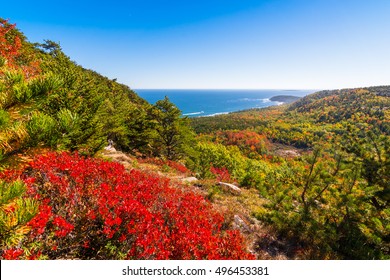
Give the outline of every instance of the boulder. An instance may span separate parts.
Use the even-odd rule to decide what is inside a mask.
[[[224,189],[232,193],[233,194],[240,195],[241,193],[241,189],[235,185],[233,184],[222,182],[218,182],[218,185],[222,186]]]

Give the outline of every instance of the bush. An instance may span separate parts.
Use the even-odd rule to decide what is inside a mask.
[[[212,209],[210,204],[201,196],[174,188],[169,185],[169,180],[134,170],[127,173],[122,165],[64,153],[58,154],[53,153],[36,158],[21,177],[28,186],[27,194],[40,202],[39,212],[28,224],[30,231],[24,240],[16,246],[3,248],[0,252],[3,258],[14,258],[25,259],[32,255],[36,257],[54,259],[62,258],[101,259],[252,259],[253,255],[246,253],[242,236],[236,231],[222,230],[223,217]]]
[[[19,256],[19,252],[24,251],[20,248],[14,248],[19,246],[21,242],[30,229],[26,224],[38,213],[38,204],[36,200],[32,198],[25,198],[24,196],[26,189],[25,185],[21,181],[9,182],[0,181],[0,249],[3,250],[3,259],[11,259]]]
[[[42,142],[46,144],[55,143],[57,137],[56,134],[56,124],[55,120],[51,117],[43,113],[38,112],[34,112],[26,126],[30,139],[30,145],[34,146]]]
[[[218,168],[226,168],[232,176],[232,179],[238,179],[242,177],[245,167],[245,160],[246,160],[239,150],[236,146],[231,146],[227,147],[221,144],[218,144],[203,142],[197,144],[195,148],[196,152],[198,152],[198,156],[194,159],[195,165],[194,169],[199,173],[201,178],[211,178],[215,176],[210,172],[211,166]]]

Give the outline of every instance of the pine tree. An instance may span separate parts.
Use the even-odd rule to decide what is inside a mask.
[[[151,115],[155,123],[155,131],[153,147],[156,154],[164,157],[170,160],[176,160],[182,158],[187,153],[193,138],[193,133],[188,124],[188,119],[181,117],[181,111],[170,101],[168,97],[166,97],[162,100],[157,101],[151,110]]]

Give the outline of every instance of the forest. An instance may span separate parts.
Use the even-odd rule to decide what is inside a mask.
[[[244,111],[211,117],[185,118],[168,97],[150,105],[127,86],[80,66],[65,54],[58,43],[48,40],[42,43],[30,43],[16,25],[0,18],[0,259],[389,259],[390,241],[390,86],[320,91],[286,105]],[[233,185],[234,191],[224,188]]]

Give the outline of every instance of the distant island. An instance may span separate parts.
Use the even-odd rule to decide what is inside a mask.
[[[278,96],[271,97],[270,100],[276,102],[291,103],[296,101],[301,98],[297,96],[287,95],[276,95]]]

